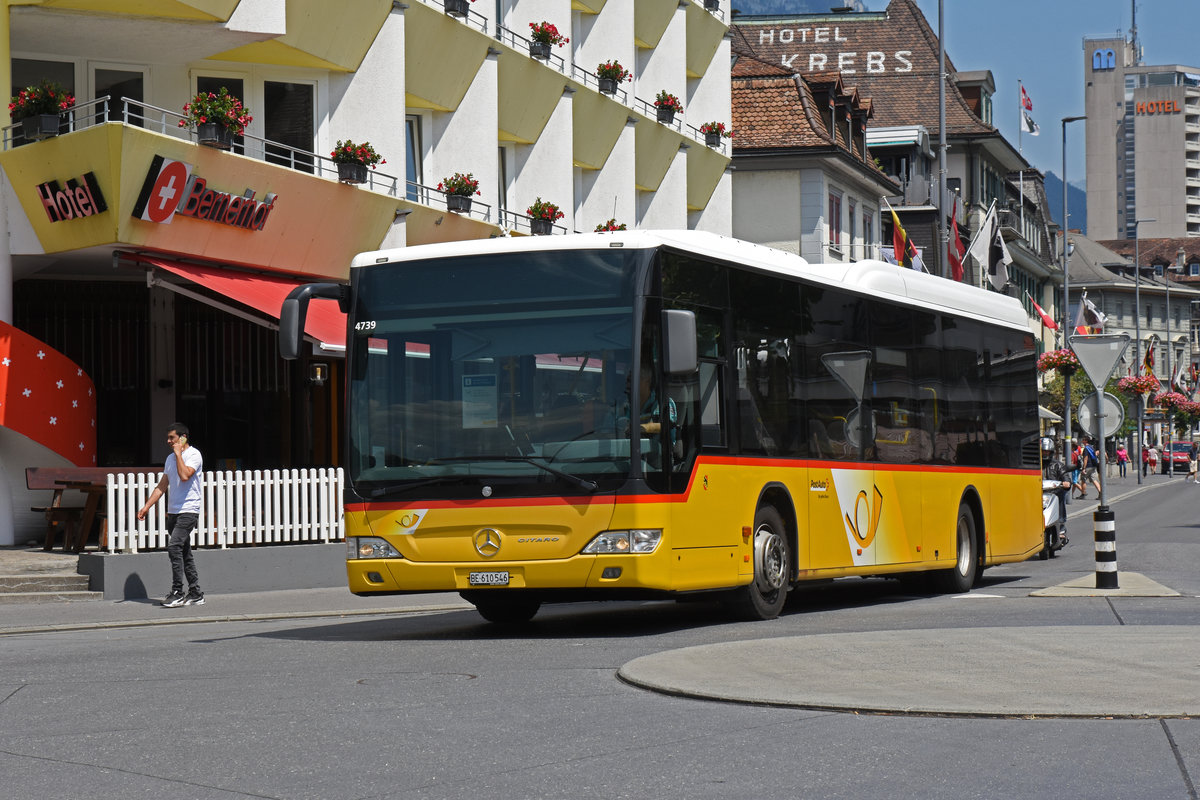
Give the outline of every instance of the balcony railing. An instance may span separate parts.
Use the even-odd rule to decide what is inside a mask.
[[[406,188],[405,199],[430,207],[446,206],[449,193],[412,181],[406,181]],[[466,212],[458,211],[453,212],[462,216],[475,217],[487,222],[495,224],[492,217],[492,206],[472,198],[471,210]]]
[[[60,135],[110,122],[118,122],[194,142],[196,133],[178,124],[186,118],[182,114],[124,97],[114,102],[110,96],[106,96],[78,104],[63,116],[63,129]],[[337,164],[329,157],[249,134],[234,137],[232,152],[269,163],[322,177],[337,179]],[[367,188],[393,196],[398,196],[400,181],[397,177],[374,170],[368,170]],[[5,150],[24,144],[20,123],[3,128],[3,145]]]

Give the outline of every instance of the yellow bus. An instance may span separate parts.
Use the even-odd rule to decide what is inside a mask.
[[[361,254],[352,264],[350,285],[311,284],[292,292],[281,315],[281,351],[295,357],[309,298],[337,298],[348,313],[345,516],[348,586],[357,595],[454,591],[492,622],[527,622],[546,601],[716,596],[744,619],[777,617],[790,590],[803,581],[930,571],[943,591],[968,592],[988,565],[1024,560],[1042,549],[1035,345],[1022,305],[1009,297],[878,262],[812,265],[794,255],[704,232],[633,232],[455,242]]]

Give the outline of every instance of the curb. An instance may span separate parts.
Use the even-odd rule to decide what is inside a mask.
[[[262,621],[292,619],[307,619],[345,617],[413,615],[453,611],[472,610],[472,606],[464,604],[433,605],[391,609],[362,609],[319,611],[250,613],[189,617],[176,617],[168,619],[153,619],[57,624],[0,628],[0,637],[25,634],[70,632],[88,630],[112,629],[200,623],[212,623],[242,621]]]

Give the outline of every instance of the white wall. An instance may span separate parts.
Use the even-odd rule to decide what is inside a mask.
[[[515,176],[510,194],[512,211],[523,214],[537,197],[559,206],[565,217],[555,223],[571,231],[575,229],[574,208],[574,174],[572,162],[573,137],[572,132],[573,103],[571,93],[565,91],[537,141],[528,146],[515,147]]]
[[[589,232],[611,218],[632,228],[636,225],[638,214],[634,175],[635,153],[635,123],[627,123],[605,164],[599,170],[584,170],[581,183],[582,201],[579,208],[578,229],[584,232]]]
[[[25,467],[74,467],[71,462],[13,430],[0,426],[0,546],[23,544],[31,540],[44,541],[46,526],[44,514],[30,510],[31,506],[47,507],[52,499],[52,491],[29,491],[25,483]],[[82,506],[81,502],[73,504]]]
[[[732,176],[731,206],[732,210],[732,229],[734,237],[802,255],[799,226],[801,215],[801,188],[796,171],[737,171]]]

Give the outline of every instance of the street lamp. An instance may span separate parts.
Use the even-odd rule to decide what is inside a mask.
[[[1135,246],[1135,307],[1134,311],[1135,325],[1135,368],[1140,375],[1141,370],[1140,303],[1140,252],[1139,225],[1144,222],[1157,222],[1154,218],[1138,219],[1134,220]],[[1144,420],[1144,399],[1140,393],[1138,399],[1138,420],[1137,451],[1139,462],[1144,446],[1143,438]],[[1140,486],[1142,482],[1142,471],[1139,467],[1137,471],[1137,481]]]
[[[1172,366],[1172,359],[1174,346],[1171,329],[1170,291],[1172,265],[1166,264],[1164,268],[1164,276],[1166,284],[1166,295],[1167,355],[1166,362],[1168,383],[1167,391],[1174,391],[1174,374]],[[1167,451],[1168,479],[1174,476],[1173,442],[1173,422],[1174,410],[1172,406],[1168,413],[1168,423],[1167,438],[1168,446]],[[1182,272],[1186,254],[1182,246],[1177,250],[1175,268]]]
[[[1062,266],[1064,279],[1063,302],[1063,344],[1067,347],[1067,337],[1070,329],[1069,306],[1069,293],[1070,289],[1068,251],[1068,206],[1067,202],[1068,190],[1066,165],[1067,161],[1066,135],[1068,123],[1087,119],[1084,115],[1062,118],[1062,171],[1063,195],[1062,218]],[[1071,464],[1072,438],[1070,375],[1064,372],[1064,464]]]

